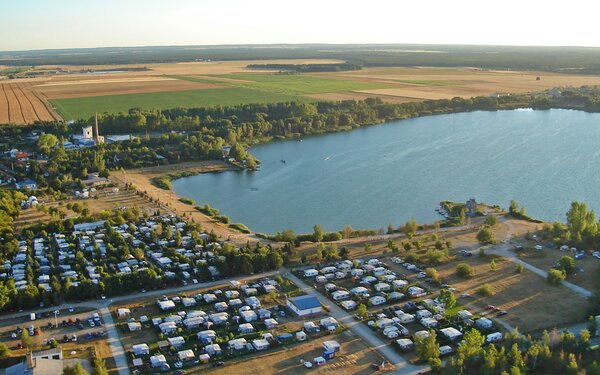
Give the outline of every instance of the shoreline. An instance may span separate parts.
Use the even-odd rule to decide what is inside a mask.
[[[222,240],[231,242],[239,246],[245,246],[248,242],[253,243],[259,242],[271,243],[271,241],[256,237],[254,233],[245,234],[235,230],[207,215],[197,210],[194,206],[181,201],[181,196],[171,189],[167,190],[159,188],[151,181],[156,177],[165,177],[178,173],[188,176],[204,173],[222,172],[234,169],[228,162],[217,160],[197,161],[136,169],[112,172],[111,177],[124,184],[132,184],[136,190],[146,194],[162,208],[201,225],[202,229],[209,233],[213,231]]]

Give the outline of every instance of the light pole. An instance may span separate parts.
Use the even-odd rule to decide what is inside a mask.
[[[52,313],[54,313],[55,321],[55,328],[59,327],[58,326],[57,319],[57,315],[61,312],[58,310],[56,310]]]

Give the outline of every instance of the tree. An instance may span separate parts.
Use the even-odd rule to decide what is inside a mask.
[[[456,269],[456,273],[459,277],[464,278],[470,278],[472,277],[474,273],[474,269],[473,268],[470,264],[466,263],[462,263],[457,265]]]
[[[482,243],[483,244],[490,244],[494,243],[494,237],[493,232],[490,227],[486,226],[481,228],[478,232],[476,237],[478,241]]]
[[[567,276],[573,274],[577,271],[576,270],[575,262],[573,258],[569,256],[563,256],[558,262],[558,268],[565,272]]]
[[[488,297],[493,295],[494,293],[493,287],[489,284],[483,284],[482,286],[477,289],[478,294]]]
[[[492,260],[489,265],[491,270],[494,271],[498,268],[497,267],[495,260],[496,259],[492,259]]]
[[[6,357],[10,355],[10,350],[6,344],[4,343],[0,343],[0,357],[2,358]]]
[[[397,243],[391,239],[389,239],[387,244],[387,248],[389,248],[392,253],[397,253],[399,252],[399,248]]]
[[[106,367],[105,362],[105,361],[98,357],[94,357],[93,362],[93,370],[92,375],[108,375],[109,373]]]
[[[352,227],[348,225],[345,225],[342,231],[342,235],[344,239],[350,239],[354,231]]]
[[[446,309],[452,309],[456,304],[456,299],[454,294],[455,293],[448,289],[441,289],[440,292],[440,300],[444,305]]]
[[[566,374],[570,375],[574,375],[578,374],[579,370],[575,354],[571,353],[570,353],[568,357],[568,362],[569,360],[566,370]]]
[[[431,278],[434,282],[439,283],[441,280],[441,278],[438,271],[436,269],[432,267],[429,267],[424,270],[424,271],[430,279]]]
[[[234,159],[239,162],[242,162],[245,158],[246,160],[246,151],[243,146],[238,143],[235,143],[230,149],[229,153],[229,157]]]
[[[323,239],[324,234],[322,228],[320,224],[315,224],[313,227],[313,238],[314,242],[321,242]]]
[[[21,333],[20,338],[22,345],[26,348],[30,348],[31,346],[31,338],[27,330],[23,330]]]
[[[596,221],[595,214],[593,210],[588,211],[586,203],[572,202],[570,210],[566,213],[567,219],[567,226],[572,239],[579,243],[595,236],[598,232],[598,224]]]
[[[418,337],[415,338],[415,350],[416,354],[421,361],[428,361],[432,359],[439,358],[440,354],[439,348],[439,344],[437,343],[436,336],[435,332],[431,331],[430,330],[430,334],[426,338]]]
[[[410,237],[416,233],[418,226],[416,220],[413,218],[405,223],[404,230],[405,233]]]
[[[493,227],[498,224],[498,220],[496,215],[492,214],[485,219],[485,224],[491,227]]]
[[[68,366],[63,369],[63,375],[89,375],[89,373],[83,368],[79,362],[77,362],[72,366]]]
[[[368,310],[366,305],[364,304],[360,304],[357,308],[356,312],[359,317],[364,320],[365,319],[368,317]]]
[[[557,285],[561,283],[565,278],[566,277],[565,273],[561,270],[554,269],[550,269],[548,272],[547,279],[550,284]]]
[[[349,249],[346,247],[342,247],[339,251],[339,256],[343,259],[348,259],[349,255]]]
[[[58,145],[59,141],[57,137],[55,135],[51,134],[43,134],[39,136],[38,140],[37,145],[41,152],[45,155],[49,155],[52,149]]]
[[[485,341],[485,337],[478,331],[474,329],[472,329],[465,333],[462,345],[458,348],[458,353],[463,355],[465,359],[469,360],[481,354],[483,350],[482,347]]]
[[[580,331],[579,336],[580,341],[583,346],[587,346],[591,337],[591,334],[589,330],[585,329],[584,329]]]

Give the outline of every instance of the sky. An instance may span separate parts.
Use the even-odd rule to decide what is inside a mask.
[[[505,0],[501,2],[481,0],[421,0],[417,1],[387,0],[304,0],[298,1],[272,0],[0,0],[0,51],[123,46],[245,44],[301,43],[393,43],[450,44],[546,45],[575,46],[600,46],[600,41],[596,18],[600,7],[590,0],[547,1],[529,0]]]

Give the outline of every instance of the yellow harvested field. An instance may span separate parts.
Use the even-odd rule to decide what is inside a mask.
[[[537,92],[556,87],[577,87],[585,85],[600,85],[600,76],[587,75],[564,74],[530,71],[505,71],[485,70],[469,68],[438,69],[434,68],[368,68],[358,71],[321,74],[320,75],[365,81],[393,84],[395,88],[359,91],[363,94],[381,96],[384,101],[386,97],[398,97],[420,99],[446,99],[458,96],[463,97],[469,97],[499,93],[518,93]]]
[[[60,118],[51,107],[42,93],[38,93],[32,90],[32,82],[23,82],[19,80],[12,80],[0,82],[0,123],[27,124],[36,121],[52,121]]]
[[[419,99],[410,98],[399,96],[394,95],[390,96],[382,95],[383,94],[377,95],[370,94],[363,92],[346,92],[344,93],[327,93],[315,94],[309,95],[310,97],[323,100],[331,100],[335,101],[348,100],[362,100],[376,96],[381,97],[385,101],[391,103],[402,103],[414,101],[418,101]]]

